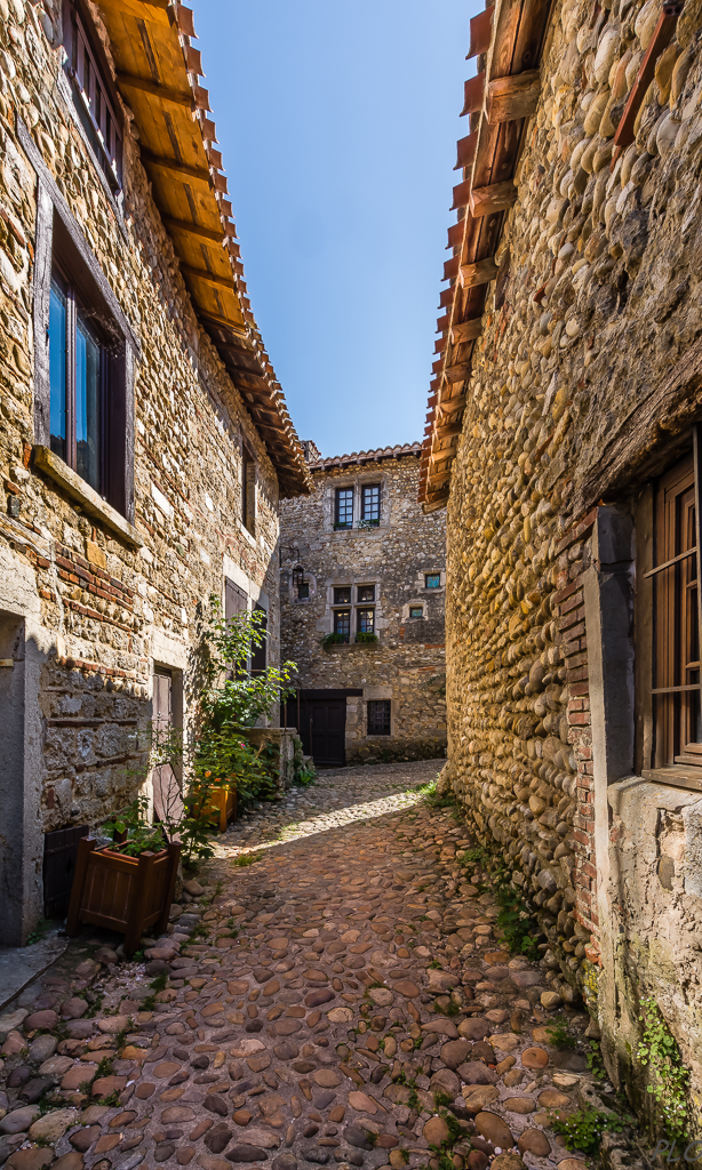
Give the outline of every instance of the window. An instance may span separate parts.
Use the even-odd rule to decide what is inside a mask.
[[[421,619],[424,613],[423,606],[419,605],[409,607],[409,619]]]
[[[367,702],[367,735],[390,735],[391,727],[391,700],[372,700]]]
[[[698,602],[699,547],[698,543],[696,498],[700,488],[699,473],[692,456],[673,467],[655,486],[653,537],[653,568],[648,575],[652,580],[654,624],[653,639],[653,711],[654,765],[661,766],[677,763],[702,765],[702,712],[700,700],[700,612]]]
[[[225,594],[224,605],[224,616],[227,623],[237,616],[240,612],[245,612],[247,608],[247,596],[245,592],[230,579],[225,576],[224,587]]]
[[[339,609],[334,611],[334,619],[333,630],[334,634],[339,635],[344,642],[348,642],[350,637],[351,615],[350,609]]]
[[[334,528],[338,529],[350,529],[353,525],[353,500],[354,492],[352,487],[345,488],[337,488],[335,492]]]
[[[309,599],[310,593],[310,589],[309,582],[303,580],[297,583],[297,600],[305,600]]]
[[[250,669],[251,676],[262,675],[267,667],[267,612],[265,608],[257,603],[254,610],[261,615],[261,622],[258,628],[264,637],[260,645],[252,647]]]
[[[242,478],[241,482],[242,494],[242,511],[241,518],[244,526],[251,534],[255,535],[256,499],[256,463],[249,449],[243,444],[242,449]]]
[[[357,591],[357,599],[358,603],[366,603],[375,601],[375,585],[366,585],[364,586],[358,586]]]
[[[380,522],[380,499],[381,489],[379,484],[372,485],[363,485],[361,489],[361,523],[366,526],[378,526]]]
[[[109,365],[107,346],[97,330],[90,322],[90,315],[80,302],[76,289],[55,269],[51,282],[49,321],[50,409],[50,448],[99,493],[103,494],[106,461],[104,421],[106,410],[107,380]]]
[[[71,81],[76,108],[91,145],[114,193],[118,192],[122,184],[122,121],[119,104],[111,78],[109,68],[96,36],[91,31],[87,14],[76,0],[64,0],[64,38],[66,54],[65,68]]]
[[[375,609],[372,607],[357,608],[357,632],[360,634],[370,634],[374,633],[375,625]]]
[[[439,589],[441,586],[441,577],[440,573],[427,573],[424,578],[425,582],[425,589]]]
[[[351,601],[351,586],[344,586],[342,587],[334,587],[333,594],[333,599],[334,605],[350,605]]]

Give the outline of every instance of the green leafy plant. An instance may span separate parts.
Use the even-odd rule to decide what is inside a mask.
[[[149,818],[149,803],[147,797],[141,794],[122,811],[106,821],[102,827],[104,833],[112,838],[116,849],[127,856],[137,857],[146,852],[158,852],[164,848],[166,841],[163,828],[160,823],[152,824]]]
[[[578,1151],[590,1155],[595,1154],[599,1148],[602,1136],[606,1131],[619,1132],[625,1128],[626,1121],[609,1112],[592,1108],[583,1108],[563,1118],[553,1117],[550,1123],[554,1132],[563,1137],[567,1150]]]
[[[233,858],[233,864],[238,867],[248,867],[260,859],[260,853],[256,852],[252,852],[250,853],[243,853],[238,855]]]
[[[598,1082],[604,1082],[607,1078],[607,1073],[602,1054],[600,1045],[598,1041],[590,1040],[589,1050],[586,1055],[587,1067],[591,1074]]]
[[[356,634],[355,639],[356,643],[364,643],[368,644],[373,643],[377,643],[379,639],[376,633],[369,631],[360,631]]]
[[[271,800],[278,796],[278,766],[275,754],[266,743],[256,748],[247,737],[247,729],[253,727],[260,718],[269,716],[292,691],[292,678],[297,667],[289,660],[280,667],[269,666],[253,672],[249,667],[255,652],[266,643],[265,616],[262,611],[244,611],[226,620],[218,598],[213,595],[202,623],[199,674],[201,693],[198,724],[193,745],[192,760],[195,777],[194,794],[206,800],[208,790],[235,781],[238,803],[243,807],[257,800]]]
[[[322,647],[326,649],[334,645],[348,643],[348,636],[335,631],[326,634],[321,640]]]
[[[577,1037],[573,1034],[568,1018],[563,1015],[559,1015],[552,1023],[547,1026],[546,1030],[550,1043],[555,1047],[561,1049],[572,1049],[576,1047],[577,1043]]]
[[[317,776],[316,770],[312,764],[307,764],[300,767],[296,772],[294,778],[294,783],[299,786],[306,787],[314,784],[316,780]]]
[[[648,1074],[647,1091],[654,1099],[665,1130],[673,1138],[685,1138],[690,1123],[687,1093],[690,1071],[684,1066],[679,1048],[653,996],[642,999],[639,1020],[642,1027],[642,1037],[637,1049],[637,1057]]]
[[[538,959],[540,954],[537,942],[540,932],[537,921],[531,915],[524,902],[511,885],[506,882],[496,886],[496,893],[499,909],[496,922],[511,952],[524,955],[530,959]]]

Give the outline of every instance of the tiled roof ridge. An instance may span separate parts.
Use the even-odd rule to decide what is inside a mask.
[[[310,464],[310,470],[316,470],[357,463],[368,462],[375,462],[385,459],[421,454],[422,448],[422,442],[415,442],[395,445],[389,445],[385,447],[354,452],[323,458]]]

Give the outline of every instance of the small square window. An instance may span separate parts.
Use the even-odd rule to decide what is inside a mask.
[[[370,634],[374,633],[375,628],[374,619],[376,610],[372,607],[357,609],[357,633]]]
[[[348,642],[350,637],[351,613],[349,609],[334,610],[334,621],[333,630],[334,634],[339,635],[344,642]]]
[[[333,594],[333,605],[350,605],[351,601],[351,586],[344,586],[342,587],[334,587]]]
[[[367,702],[367,735],[390,735],[391,727],[391,700],[373,700]]]
[[[334,528],[338,529],[350,529],[353,525],[353,498],[354,492],[352,487],[347,488],[337,488],[335,494]]]
[[[297,584],[297,596],[298,600],[304,600],[309,599],[310,591],[309,582],[302,581]]]
[[[357,599],[358,603],[367,603],[375,601],[375,586],[372,585],[357,586]]]
[[[423,618],[424,611],[423,606],[419,605],[420,606],[409,606],[409,619],[419,619]]]
[[[377,526],[380,522],[380,503],[381,489],[379,484],[372,485],[363,485],[361,489],[361,523],[367,526]]]
[[[427,573],[425,576],[425,589],[439,589],[441,586],[441,577],[440,573]]]

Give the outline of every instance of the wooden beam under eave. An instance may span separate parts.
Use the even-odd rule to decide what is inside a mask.
[[[234,224],[223,224],[219,230],[210,229],[193,222],[165,216],[164,223],[168,230],[174,230],[188,234],[222,245],[226,238],[232,238],[235,232]]]
[[[470,189],[469,204],[471,214],[474,218],[478,218],[503,211],[509,209],[515,202],[517,198],[517,190],[512,180],[505,181]]]
[[[488,258],[475,262],[462,265],[459,269],[459,278],[462,289],[466,289],[489,283],[497,275],[498,267],[493,258]]]
[[[459,344],[468,342],[478,338],[482,330],[482,317],[477,317],[451,326],[450,335],[450,340],[451,344]]]
[[[488,83],[486,94],[486,113],[488,124],[493,125],[529,117],[535,112],[540,92],[540,75],[538,70],[529,70],[518,74],[494,79]]]
[[[145,93],[167,103],[186,107],[190,110],[194,110],[195,106],[192,91],[189,86],[187,92],[175,90],[146,78],[124,72],[118,72],[117,78],[120,88]]]
[[[201,269],[190,265],[181,261],[181,269],[185,275],[197,279],[214,286],[223,288],[233,293],[237,292],[233,275],[229,280],[227,277],[211,273],[205,269]]]
[[[212,179],[210,170],[205,167],[195,167],[167,157],[158,155],[142,147],[141,153],[144,163],[170,172],[179,176],[205,182],[212,187]]]
[[[445,372],[446,381],[450,383],[456,383],[465,380],[470,371],[470,362],[460,362],[446,367]]]

